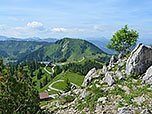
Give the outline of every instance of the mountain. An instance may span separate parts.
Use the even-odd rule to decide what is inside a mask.
[[[43,42],[27,41],[20,41],[8,40],[6,41],[0,41],[0,57],[12,59],[17,59],[22,57],[28,54],[29,54],[34,51],[38,49],[51,44],[52,43]]]
[[[98,54],[102,54],[106,55],[106,53],[93,44],[85,40],[75,39],[66,38],[59,40],[54,43],[50,45],[39,49],[31,53],[20,59],[19,58],[19,62],[24,61],[35,60],[33,59],[40,61],[57,61],[61,59],[73,60],[78,59],[84,56],[90,56]]]
[[[55,38],[41,38],[37,37],[25,38],[17,38],[11,37],[1,36],[0,34],[0,41],[6,41],[10,40],[17,41],[30,41],[43,42],[54,42],[58,40]]]
[[[106,47],[107,43],[108,45],[109,40],[105,41],[107,40],[104,41],[100,40],[89,40],[89,42],[93,43],[95,45],[105,52],[109,54],[116,54],[117,52],[109,49],[107,48]]]

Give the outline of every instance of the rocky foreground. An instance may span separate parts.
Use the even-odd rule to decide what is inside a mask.
[[[61,95],[59,100],[54,101],[47,105],[46,110],[47,110],[51,113],[58,114],[90,114],[94,113],[99,114],[152,114],[152,47],[143,45],[144,44],[138,44],[138,45],[132,52],[129,57],[127,57],[122,54],[121,53],[118,57],[112,56],[108,66],[103,66],[103,68],[101,69],[94,69],[96,68],[91,69],[85,77],[84,81],[81,88],[77,88],[70,91]]]

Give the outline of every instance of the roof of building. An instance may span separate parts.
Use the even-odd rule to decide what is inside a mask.
[[[50,98],[49,97],[48,92],[42,92],[44,93],[39,93],[40,97],[40,99]]]

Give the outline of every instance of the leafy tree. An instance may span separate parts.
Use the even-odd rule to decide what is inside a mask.
[[[137,40],[139,37],[139,33],[137,33],[137,32],[133,30],[129,30],[126,24],[125,27],[120,30],[119,30],[113,35],[113,39],[112,37],[110,44],[109,42],[108,45],[105,47],[109,47],[107,48],[112,49],[120,53],[123,52],[121,53],[126,54],[130,53],[130,52],[134,45],[135,47]]]

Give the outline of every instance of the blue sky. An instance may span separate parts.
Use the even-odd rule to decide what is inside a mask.
[[[141,38],[152,38],[152,0],[0,0],[0,35],[3,35],[11,37],[17,37],[21,38],[30,37],[39,37],[44,38],[48,37],[59,38],[67,37],[78,38],[97,38],[102,37],[111,38],[114,33],[121,28],[126,24],[128,24],[129,28],[137,30],[139,33]]]

